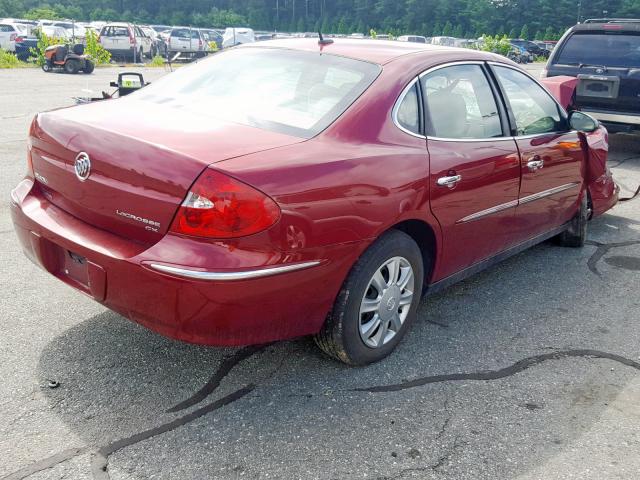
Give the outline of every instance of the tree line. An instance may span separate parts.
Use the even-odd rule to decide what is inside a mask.
[[[366,33],[372,30],[393,35],[412,34],[428,36],[451,36],[461,38],[476,38],[484,34],[535,39],[555,39],[567,28],[580,20],[593,17],[640,17],[640,0],[58,0],[53,3],[45,3],[41,0],[0,0],[0,17],[63,18],[82,20],[119,20],[155,24],[184,25],[207,27],[248,26],[257,30],[302,32],[321,30],[326,33]]]

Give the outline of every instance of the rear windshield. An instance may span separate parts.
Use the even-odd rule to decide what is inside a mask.
[[[197,39],[199,38],[199,34],[198,30],[190,29],[174,29],[171,33],[172,38],[173,37],[190,39],[188,38]]]
[[[554,63],[560,64],[573,65],[637,68],[640,64],[640,35],[613,33],[577,33],[568,38]]]
[[[317,52],[302,52],[293,50],[251,47],[235,49],[220,53],[191,66],[182,68],[131,96],[135,98],[189,110],[201,115],[306,138],[312,137],[327,127],[370,85],[380,72],[380,66],[366,62]]]

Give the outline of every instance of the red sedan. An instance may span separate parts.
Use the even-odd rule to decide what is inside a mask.
[[[607,146],[606,132],[593,119],[577,111],[569,115],[543,86],[510,61],[494,54],[408,43],[341,39],[331,43],[307,39],[266,42],[231,49],[169,75],[132,95],[119,99],[38,114],[30,127],[27,176],[11,194],[11,210],[16,231],[26,255],[51,274],[117,312],[161,334],[189,342],[212,345],[242,345],[313,334],[323,351],[348,364],[365,364],[383,358],[393,350],[414,321],[421,294],[435,292],[525,248],[555,236],[562,246],[583,246],[589,217],[607,210],[617,202],[617,189],[601,157]]]

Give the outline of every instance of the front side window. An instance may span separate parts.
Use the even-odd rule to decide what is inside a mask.
[[[526,75],[510,68],[495,66],[496,75],[504,90],[515,120],[517,136],[541,134],[567,130],[566,120],[561,116],[559,106],[542,87]]]
[[[250,47],[224,51],[205,60],[179,70],[127,97],[161,104],[171,107],[183,109],[205,117],[247,125],[306,138],[311,138],[335,121],[344,111],[375,79],[381,70],[376,64],[318,52],[304,52],[285,49]]]
[[[426,125],[430,136],[451,139],[480,139],[501,137],[503,133],[499,111],[489,82],[481,66],[474,65],[457,65],[438,69],[422,77],[422,84],[429,120]]]

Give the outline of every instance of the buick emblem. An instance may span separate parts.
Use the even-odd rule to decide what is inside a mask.
[[[85,181],[89,177],[91,170],[91,165],[90,158],[88,154],[84,152],[80,152],[75,159],[74,167],[75,173],[77,177],[80,181]]]
[[[602,68],[597,68],[595,71],[596,74],[602,74],[606,71]]]

